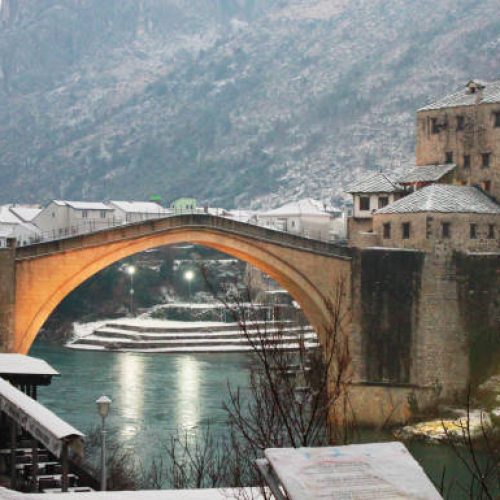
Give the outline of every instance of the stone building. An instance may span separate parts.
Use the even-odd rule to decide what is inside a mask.
[[[373,212],[390,204],[402,197],[405,193],[404,188],[399,184],[392,180],[385,174],[379,172],[370,175],[350,186],[347,192],[353,195],[353,214],[348,220],[348,229],[347,229],[349,241],[352,246],[364,246],[363,242],[367,235],[372,233]]]
[[[417,113],[416,148],[416,166],[429,165],[456,164],[456,181],[461,185],[477,185],[500,201],[500,80],[489,82],[470,80],[464,88],[457,92],[440,99],[419,109]]]
[[[413,193],[375,212],[373,219],[373,243],[379,246],[394,248],[416,248],[426,251],[435,251],[439,248],[446,251],[487,252],[500,251],[500,240],[497,227],[500,217],[500,206],[480,190],[471,186],[457,186],[441,184],[433,184]]]
[[[490,83],[470,81],[464,89],[420,109],[417,114],[417,146],[415,166],[399,177],[385,175],[386,191],[376,184],[384,178],[369,176],[350,188],[354,202],[354,215],[349,221],[349,244],[358,257],[354,264],[361,277],[353,286],[353,294],[362,300],[353,302],[353,358],[365,369],[350,396],[353,404],[370,406],[366,409],[382,417],[389,408],[403,416],[432,407],[440,401],[458,401],[462,405],[468,385],[480,382],[498,371],[500,356],[500,203],[500,81]],[[362,380],[378,387],[378,400],[367,400]],[[394,197],[385,206],[377,207],[378,199],[393,191]]]

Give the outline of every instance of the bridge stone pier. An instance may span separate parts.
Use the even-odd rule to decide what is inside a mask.
[[[204,214],[192,214],[152,220],[44,243],[18,248],[13,244],[0,250],[0,352],[27,353],[44,323],[60,302],[77,287],[102,269],[126,257],[148,249],[171,244],[190,243],[211,247],[254,265],[280,283],[300,305],[323,343],[332,317],[326,304],[337,297],[338,283],[342,282],[343,331],[348,336],[352,375],[348,395],[350,406],[358,423],[379,425],[406,421],[416,412],[427,409],[441,400],[449,400],[464,392],[469,379],[467,328],[477,319],[477,306],[470,297],[488,297],[491,312],[489,321],[493,331],[498,325],[498,286],[497,259],[488,258],[480,267],[490,269],[480,280],[472,272],[477,266],[459,258],[455,273],[450,273],[450,264],[423,252],[380,248],[357,249],[344,247]],[[477,289],[480,282],[481,292],[471,296],[468,282]],[[465,320],[461,311],[472,311]],[[484,321],[485,313],[477,321]]]

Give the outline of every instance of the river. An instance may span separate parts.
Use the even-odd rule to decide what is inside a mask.
[[[73,350],[36,341],[29,354],[44,359],[60,372],[62,376],[54,378],[52,384],[39,390],[39,400],[67,421],[84,432],[90,428],[99,424],[95,401],[102,393],[110,396],[113,402],[108,424],[115,429],[118,440],[134,450],[145,462],[171,432],[179,428],[192,432],[205,422],[210,421],[214,432],[223,432],[227,418],[221,404],[227,394],[228,380],[234,386],[245,387],[248,379],[248,355],[232,353],[224,354],[195,354],[172,355],[87,351]],[[448,480],[467,477],[464,467],[447,446],[414,443],[409,446],[410,450],[433,480],[438,484],[445,466]],[[391,439],[390,433],[372,433],[366,432],[361,435],[363,440],[377,441]],[[470,498],[455,486],[451,499]]]

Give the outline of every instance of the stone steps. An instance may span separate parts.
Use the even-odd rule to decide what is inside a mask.
[[[261,344],[261,336],[265,336],[265,345],[278,347],[285,350],[298,350],[302,341],[307,348],[318,347],[317,335],[311,327],[302,327],[294,323],[280,324],[253,323],[248,325],[246,334],[239,330],[237,324],[197,326],[187,322],[184,328],[174,324],[172,328],[157,326],[144,326],[133,324],[111,322],[97,328],[92,334],[77,339],[69,344],[70,348],[150,352],[245,352],[253,349],[249,340],[256,345]]]

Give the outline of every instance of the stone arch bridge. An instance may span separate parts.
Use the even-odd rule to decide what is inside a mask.
[[[499,292],[494,276],[499,259],[473,256],[461,264],[415,250],[372,248],[363,249],[349,248],[205,214],[191,214],[152,220],[19,248],[12,245],[0,249],[0,352],[27,353],[41,327],[58,304],[73,290],[96,273],[115,262],[133,254],[155,247],[186,242],[211,247],[254,265],[280,283],[298,302],[323,342],[331,319],[326,303],[338,295],[337,283],[342,282],[343,331],[348,335],[352,369],[349,397],[358,422],[379,424],[406,421],[413,410],[432,405],[439,399],[449,399],[466,388],[468,380],[467,326],[462,313],[471,304],[463,299],[471,296],[468,288],[478,281],[473,273],[478,269],[492,269],[483,287],[492,299],[487,303],[494,303]],[[468,261],[481,258],[481,263]]]

